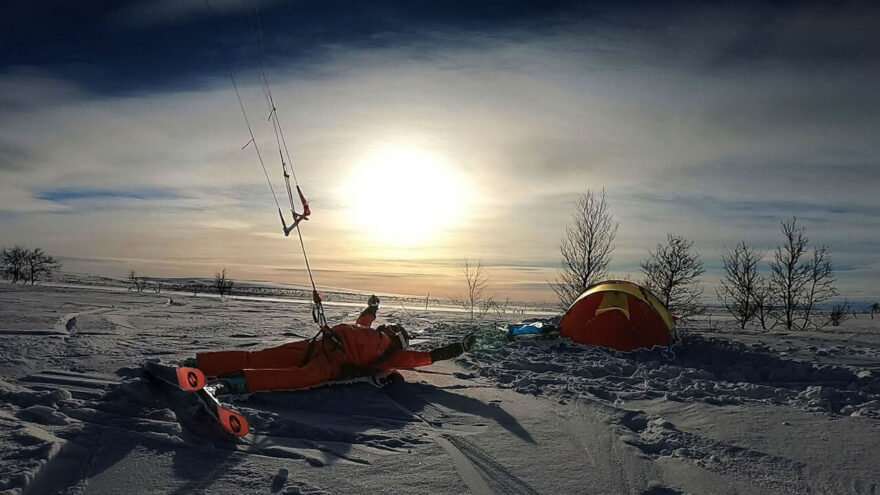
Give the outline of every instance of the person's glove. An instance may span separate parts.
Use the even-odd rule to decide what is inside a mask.
[[[366,308],[361,312],[360,316],[369,315],[375,318],[376,316],[379,305],[379,298],[373,294],[368,300],[367,304],[368,304]]]
[[[472,333],[466,336],[462,341],[450,344],[431,351],[431,357],[433,362],[455,358],[468,351],[473,347],[476,339],[475,335]]]

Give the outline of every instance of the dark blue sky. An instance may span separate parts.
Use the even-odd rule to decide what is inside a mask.
[[[289,2],[235,2],[214,0],[211,4],[211,17],[202,1],[162,2],[136,2],[100,1],[15,2],[5,8],[0,42],[9,49],[0,52],[0,70],[18,67],[38,67],[72,79],[95,91],[125,92],[188,84],[201,76],[226,74],[215,32],[219,32],[224,49],[240,61],[255,61],[250,27],[255,18],[248,18],[243,6],[259,8],[268,63],[307,62],[316,48],[328,45],[386,46],[411,43],[427,31],[450,29],[478,32],[502,26],[584,14],[584,8],[570,1],[413,1],[317,0]]]
[[[261,2],[260,9],[268,63],[289,66],[294,62],[309,63],[318,48],[330,45],[349,45],[375,48],[415,44],[428,33],[449,31],[492,36],[506,28],[546,32],[561,24],[579,22],[584,28],[604,32],[615,30],[656,38],[658,50],[680,52],[680,63],[690,63],[687,52],[703,41],[689,31],[692,23],[717,23],[719,32],[734,27],[740,34],[710,59],[699,61],[707,71],[742,66],[772,68],[786,63],[831,70],[857,64],[877,69],[880,58],[876,29],[879,9],[864,3],[826,5],[828,2],[714,3],[710,6],[700,3],[528,1],[427,1],[306,0],[290,2]],[[123,2],[99,0],[84,2],[55,1],[14,2],[4,8],[0,42],[6,49],[0,53],[0,70],[22,67],[37,67],[71,79],[92,90],[103,92],[126,92],[198,84],[203,76],[222,75],[225,70],[214,33],[217,26],[224,47],[239,63],[256,61],[245,6],[253,10],[255,1],[215,0],[211,3],[213,16],[209,18],[203,0],[180,0]],[[830,22],[823,26],[805,26],[802,32],[780,35],[779,27],[792,16],[811,12],[816,16],[848,14],[859,18],[857,25]],[[420,48],[427,51],[437,47],[426,45]]]

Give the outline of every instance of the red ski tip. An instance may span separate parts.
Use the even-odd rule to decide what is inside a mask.
[[[241,415],[222,407],[218,407],[217,411],[219,416],[220,422],[224,429],[233,435],[241,437],[247,435],[249,431],[249,425],[247,419]]]
[[[180,367],[176,369],[178,385],[182,390],[193,392],[200,390],[206,385],[206,378],[203,372],[197,368],[185,367]]]

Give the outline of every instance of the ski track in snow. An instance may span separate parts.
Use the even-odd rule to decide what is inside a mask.
[[[701,467],[755,482],[777,493],[805,493],[810,491],[807,483],[798,479],[804,466],[796,462],[750,449],[712,440],[707,438],[677,430],[675,425],[659,417],[651,418],[642,411],[627,411],[621,413],[613,422],[621,427],[621,434],[625,442],[636,447],[646,455],[655,458],[662,456],[669,456],[686,459]]]
[[[662,417],[627,408],[627,402],[661,400],[684,403],[701,402],[717,406],[771,405],[795,408],[834,417],[845,416],[868,419],[874,429],[880,414],[880,382],[877,378],[878,348],[857,348],[854,354],[869,355],[875,359],[872,367],[810,363],[789,358],[759,341],[748,344],[718,337],[691,335],[674,347],[675,357],[669,359],[658,349],[625,353],[574,344],[565,341],[534,339],[511,343],[486,331],[478,349],[458,361],[473,372],[462,377],[487,379],[497,386],[524,394],[554,398],[562,403],[584,401],[601,404],[610,410],[611,423],[617,426],[622,439],[652,458],[669,457],[685,459],[700,467],[752,482],[775,493],[809,493],[813,490],[803,476],[806,466],[799,462],[678,430],[675,425]],[[845,346],[837,345],[826,348],[812,348],[822,357],[834,351],[845,352]],[[867,491],[856,490],[852,493],[874,493],[878,485],[869,485]]]
[[[580,467],[579,455],[594,467],[592,487],[602,493],[666,494],[699,493],[716,486],[718,493],[878,493],[878,484],[862,471],[825,467],[784,452],[667,419],[658,404],[692,404],[697,417],[713,408],[771,408],[834,419],[846,418],[870,432],[864,445],[875,445],[880,418],[880,337],[856,331],[837,337],[827,335],[693,334],[676,347],[672,361],[656,350],[624,354],[557,341],[529,340],[506,342],[490,323],[474,325],[459,315],[432,315],[384,307],[379,318],[401,322],[412,331],[417,348],[427,349],[452,341],[477,328],[479,339],[474,351],[451,364],[406,373],[407,382],[380,389],[360,384],[252,396],[231,405],[250,419],[253,433],[240,441],[228,435],[205,414],[191,395],[146,379],[138,364],[156,356],[172,363],[205,348],[260,348],[312,335],[308,307],[282,307],[275,303],[178,298],[172,305],[162,296],[98,293],[85,298],[81,290],[0,286],[0,335],[0,478],[0,492],[75,493],[120,488],[115,468],[146,463],[177,473],[170,478],[144,479],[144,490],[174,493],[210,492],[349,493],[386,486],[379,480],[358,478],[385,466],[410,467],[414,461],[429,467],[396,477],[401,493],[450,492],[533,494],[583,492],[579,480],[549,474],[559,466],[529,467],[542,459],[517,460],[516,451],[543,452],[544,445],[532,435],[536,422],[506,412],[528,410],[504,393],[536,398],[564,444],[571,458],[554,461]],[[579,417],[603,423],[610,451],[597,451],[594,439],[576,440]],[[351,320],[358,311],[342,306],[328,313],[330,320]],[[671,475],[674,463],[687,463],[690,478]],[[331,470],[340,481],[328,484],[325,477],[309,470]],[[429,487],[419,485],[418,475],[446,473],[429,478]],[[693,477],[703,470],[721,478]]]
[[[439,438],[447,442],[457,451],[466,458],[486,482],[490,488],[484,490],[480,488],[475,490],[473,484],[477,485],[476,480],[468,483],[474,493],[499,493],[515,495],[537,495],[538,492],[518,477],[514,473],[478,447],[469,442],[466,438],[452,435],[441,435]]]

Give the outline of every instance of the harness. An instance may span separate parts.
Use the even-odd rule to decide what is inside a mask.
[[[388,346],[379,356],[367,363],[360,366],[347,362],[343,363],[340,379],[345,379],[363,375],[363,372],[368,370],[390,358],[395,352],[402,349],[395,345],[397,341],[393,333],[384,326],[376,329],[364,329],[366,330],[387,335],[391,340],[393,345]],[[309,342],[309,346],[303,359],[299,367],[303,367],[307,365],[314,356],[314,351],[318,341],[326,338],[333,344],[334,348],[338,349],[345,354],[344,345],[340,336],[331,328],[324,325],[318,333]]]
[[[328,326],[322,325],[318,333],[309,340],[309,345],[303,358],[298,367],[304,367],[310,362],[314,354],[314,351],[318,341],[322,341],[325,339],[333,344],[334,348],[339,350],[345,353],[344,345],[340,336]]]
[[[353,378],[359,376],[363,376],[375,366],[387,360],[396,352],[400,349],[395,345],[390,345],[378,356],[373,360],[361,366],[355,365],[347,362],[343,365],[340,379],[344,379]],[[370,330],[387,335],[394,343],[396,341],[390,331],[380,327],[379,329]]]

